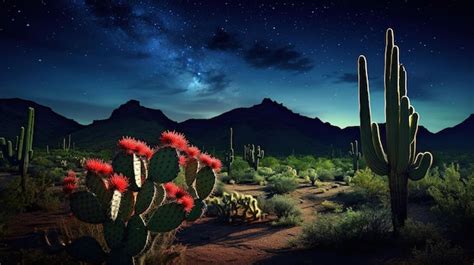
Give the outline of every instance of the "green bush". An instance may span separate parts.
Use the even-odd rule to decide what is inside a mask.
[[[267,186],[267,190],[272,193],[281,194],[289,193],[290,192],[295,190],[298,186],[298,182],[296,178],[283,176],[281,175],[276,175],[271,177],[269,180],[269,184]]]
[[[267,158],[267,156],[263,158],[260,163],[262,167],[277,168],[279,166],[280,162],[277,158],[269,156]]]
[[[270,199],[266,201],[266,209],[271,213],[275,214],[279,219],[271,224],[273,225],[278,226],[295,226],[301,224],[303,220],[301,210],[298,208],[297,203],[294,199],[288,196],[279,195],[275,195]]]
[[[413,257],[407,264],[420,265],[436,265],[467,264],[472,264],[466,260],[466,256],[462,248],[457,246],[453,246],[449,241],[445,240],[428,240],[426,246],[420,250],[416,248],[412,251]]]
[[[318,168],[317,171],[317,173],[319,180],[324,181],[331,181],[335,180],[335,172],[334,170],[330,170],[322,168]]]
[[[405,246],[412,247],[421,247],[425,245],[428,240],[437,241],[441,240],[442,236],[438,228],[434,225],[430,223],[424,223],[412,220],[413,219],[408,219],[405,224],[405,226],[400,229],[400,238]]]
[[[431,171],[425,177],[417,181],[413,181],[409,180],[408,185],[409,193],[409,200],[415,202],[426,202],[434,200],[429,194],[428,189],[431,187],[437,187],[441,184],[442,180],[439,171],[438,167],[435,167],[429,170]]]
[[[338,213],[343,211],[343,206],[340,204],[336,202],[325,200],[321,203],[321,206],[326,210],[324,211],[330,212],[334,212]]]
[[[377,243],[385,240],[389,238],[392,230],[390,212],[383,208],[375,209],[365,208],[358,211],[349,210],[345,212],[337,214],[330,214],[318,215],[315,221],[305,226],[302,233],[297,241],[301,246],[311,247],[346,248],[356,247],[365,243]]]
[[[308,179],[311,183],[312,186],[315,186],[316,180],[318,180],[318,176],[317,172],[314,168],[310,168],[304,171],[301,171],[299,175],[301,178]]]
[[[472,223],[474,222],[474,177],[465,178],[461,178],[459,170],[455,165],[450,165],[445,171],[443,179],[436,186],[432,186],[428,189],[428,193],[432,196],[435,202],[434,211],[437,212],[442,220],[449,224],[449,227],[455,230],[472,233],[473,231]]]
[[[388,194],[388,184],[384,177],[379,176],[374,173],[369,169],[360,170],[356,172],[354,176],[351,180],[351,182],[356,188],[360,190],[367,195],[367,199],[371,201],[376,201],[387,198]]]
[[[257,171],[258,174],[265,177],[268,177],[274,174],[274,172],[272,168],[268,167],[259,167]]]
[[[254,179],[255,171],[253,168],[247,168],[243,170],[234,170],[230,173],[232,173],[232,179],[236,181],[238,183],[254,183]]]

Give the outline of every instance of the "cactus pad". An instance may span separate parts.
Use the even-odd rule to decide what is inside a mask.
[[[179,172],[179,167],[177,151],[170,147],[166,147],[160,149],[154,154],[149,163],[149,167],[148,176],[152,181],[159,183],[165,183],[171,181],[176,178]]]
[[[169,203],[159,207],[148,222],[148,229],[153,232],[168,232],[172,230],[177,228],[182,222],[185,218],[185,214],[183,206],[177,203]]]
[[[119,211],[117,216],[117,220],[127,221],[130,217],[133,211],[134,197],[131,191],[127,191],[122,194],[121,198]]]
[[[121,173],[129,179],[129,188],[133,191],[139,191],[141,186],[141,172],[145,170],[142,162],[137,156],[133,154],[128,154],[123,152],[119,152],[114,158],[112,162],[112,165],[116,173]]]
[[[113,193],[112,191],[107,189],[105,184],[102,178],[99,176],[88,172],[86,176],[86,185],[90,192],[94,193],[95,194],[104,210],[107,209],[107,208],[110,203]]]
[[[141,214],[147,211],[150,207],[154,199],[156,192],[157,194],[156,189],[154,183],[150,181],[146,181],[137,195],[136,200],[135,210],[135,214]]]
[[[125,226],[124,222],[120,220],[115,220],[117,221],[113,221],[107,222],[103,224],[104,236],[105,240],[107,244],[110,249],[116,248],[121,246],[124,236],[125,230]]]
[[[138,215],[134,215],[129,221],[127,225],[126,234],[126,241],[124,247],[126,253],[131,256],[135,256],[139,254],[143,251],[147,244],[149,236],[149,233],[146,227],[142,218]]]
[[[192,186],[196,178],[198,167],[198,163],[197,159],[193,158],[189,158],[187,161],[185,169],[185,179],[188,186]]]
[[[209,167],[203,167],[197,174],[196,181],[196,185],[195,185],[197,193],[199,197],[199,198],[203,199],[209,196],[213,189],[215,184],[216,178],[214,171]]]
[[[106,216],[104,210],[101,205],[97,197],[92,193],[85,191],[80,191],[71,194],[70,199],[70,206],[71,210],[76,217],[80,220],[89,223],[96,224],[104,222],[106,220]]]
[[[106,255],[99,243],[92,237],[84,236],[74,241],[66,247],[66,251],[69,255],[78,260],[85,262],[94,264],[98,264],[102,263],[105,259]]]
[[[199,218],[200,218],[203,213],[205,206],[204,202],[201,200],[196,198],[194,207],[192,209],[186,217],[186,220],[191,222],[195,221]]]

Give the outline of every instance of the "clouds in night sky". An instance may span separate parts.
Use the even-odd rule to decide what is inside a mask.
[[[235,35],[231,34],[227,32],[222,28],[218,28],[214,34],[210,39],[208,42],[207,47],[212,50],[232,51],[241,48],[241,44],[240,42]]]
[[[280,47],[271,47],[258,43],[256,43],[249,49],[245,52],[244,59],[251,65],[256,68],[273,68],[281,70],[289,71],[302,72],[306,72],[312,69],[313,65],[311,59],[303,56],[300,52],[296,51],[292,45],[288,45]]]

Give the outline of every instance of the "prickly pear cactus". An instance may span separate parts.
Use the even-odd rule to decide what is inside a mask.
[[[255,221],[262,218],[262,212],[258,205],[258,202],[253,196],[235,192],[230,193],[224,192],[222,198],[215,197],[208,199],[210,206],[216,210],[216,214],[223,220],[229,222],[250,222]]]
[[[174,132],[164,132],[161,136],[161,144],[153,149],[149,147],[143,142],[130,138],[124,138],[119,141],[120,150],[113,159],[111,165],[102,161],[93,159],[86,162],[85,187],[74,192],[75,186],[70,186],[71,179],[65,179],[68,189],[71,210],[75,217],[84,222],[95,224],[102,224],[106,243],[109,251],[105,251],[99,243],[92,237],[82,237],[66,246],[66,250],[72,257],[84,262],[115,264],[134,264],[135,259],[145,254],[152,238],[159,233],[168,232],[177,228],[185,221],[191,222],[196,220],[202,215],[206,208],[204,201],[212,192],[216,179],[216,174],[220,169],[221,165],[220,161],[205,154],[201,155],[199,150],[194,147],[188,147],[188,143],[182,134]],[[186,173],[187,189],[179,187],[171,183],[178,175],[181,166]],[[179,163],[181,155],[186,163]]]

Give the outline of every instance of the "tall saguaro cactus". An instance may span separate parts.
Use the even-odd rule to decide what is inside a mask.
[[[244,160],[246,160],[249,164],[251,166],[256,170],[258,169],[259,164],[260,160],[264,158],[264,150],[259,146],[255,147],[255,145],[253,144],[249,144],[244,146]]]
[[[350,149],[349,154],[352,160],[354,173],[355,172],[359,170],[359,160],[361,156],[361,154],[359,151],[358,142],[356,139],[353,143],[352,141],[350,145],[351,147],[351,151]]]
[[[416,138],[418,126],[419,115],[411,105],[407,93],[407,83],[405,67],[399,64],[399,49],[394,43],[393,29],[388,29],[386,33],[385,68],[385,105],[386,127],[386,149],[382,146],[378,123],[372,123],[371,118],[370,100],[366,58],[361,55],[358,62],[360,116],[360,126],[362,150],[368,166],[378,175],[388,175],[391,201],[392,219],[395,231],[403,225],[407,217],[407,179],[418,180],[424,177],[432,164],[432,155],[428,152],[416,154]]]
[[[234,162],[234,158],[233,139],[233,130],[234,129],[230,128],[230,143],[229,150],[225,153],[224,162],[226,166],[228,173],[229,177],[231,175],[231,171],[232,163]]]
[[[29,162],[33,155],[33,149],[32,149],[34,130],[34,117],[35,115],[34,108],[29,107],[28,112],[28,118],[26,130],[23,126],[20,129],[20,135],[16,136],[15,145],[14,147],[12,141],[6,139],[2,137],[0,139],[0,148],[3,154],[3,158],[7,160],[10,164],[19,167],[19,172],[21,176],[21,188],[24,193],[26,190],[26,180],[29,166]]]

